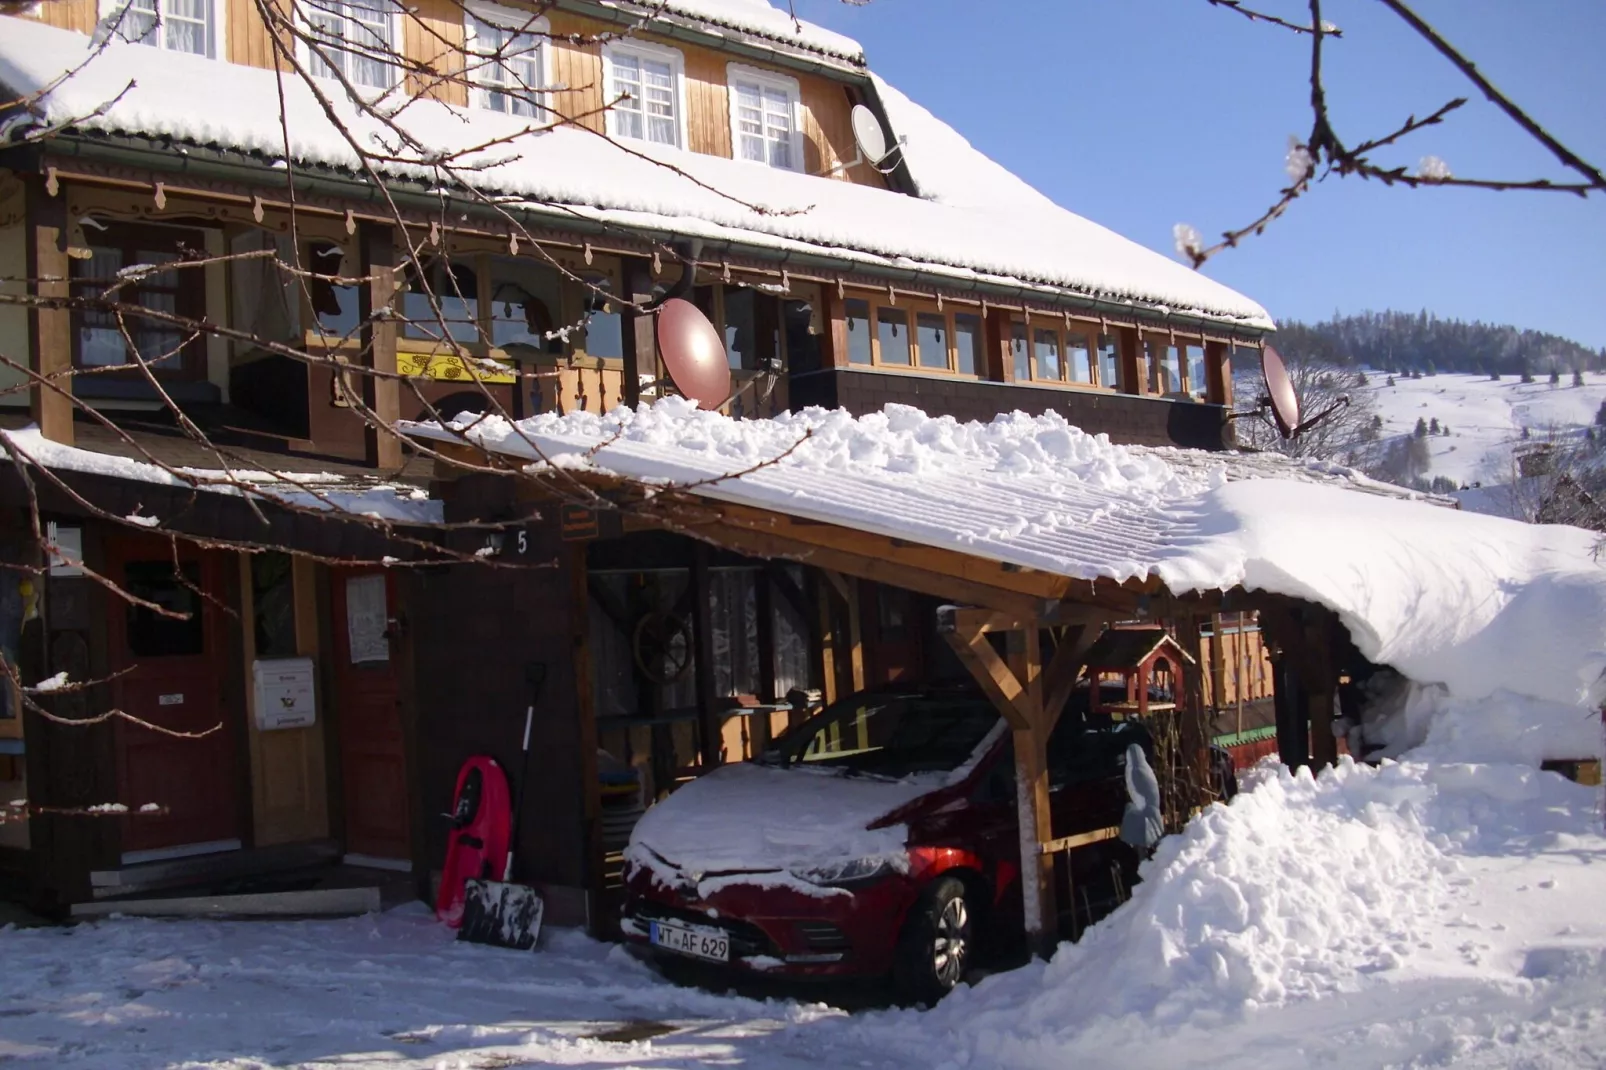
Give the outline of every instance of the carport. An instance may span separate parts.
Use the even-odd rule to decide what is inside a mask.
[[[1013,733],[1022,835],[1024,919],[1032,945],[1045,953],[1059,939],[1057,898],[1075,890],[1056,886],[1054,856],[1113,834],[1113,830],[1056,839],[1050,822],[1047,741],[1086,664],[1089,649],[1111,623],[1146,622],[1163,626],[1197,665],[1201,627],[1219,612],[1260,611],[1278,650],[1280,694],[1293,747],[1314,739],[1317,748],[1284,755],[1296,763],[1333,761],[1332,715],[1339,676],[1331,650],[1344,634],[1331,613],[1309,603],[1240,589],[1173,595],[1158,578],[1078,578],[1000,558],[985,547],[969,550],[922,541],[917,530],[932,520],[918,517],[908,537],[887,531],[905,524],[896,501],[885,502],[875,521],[866,522],[814,495],[794,493],[787,507],[747,491],[758,471],[703,480],[681,472],[665,480],[579,466],[527,471],[535,446],[522,436],[470,445],[452,431],[423,430],[449,459],[437,474],[450,480],[466,469],[500,469],[516,480],[516,495],[530,515],[560,515],[565,530],[598,536],[667,531],[706,548],[760,562],[800,564],[807,581],[789,597],[819,600],[812,641],[826,666],[824,701],[835,700],[837,679],[862,684],[864,651],[856,627],[833,627],[833,620],[856,621],[861,583],[893,587],[940,601],[937,629],[971,677],[991,698]],[[1183,670],[1174,710],[1161,713],[1172,750],[1158,769],[1171,831],[1212,798],[1200,673]],[[698,683],[698,740],[703,770],[719,764],[729,701]],[[1078,532],[1077,542],[1099,552],[1127,550],[1120,541],[1163,539],[1165,531],[1149,523],[1136,533],[1130,519]],[[702,658],[714,657],[700,588],[692,592],[692,641]],[[851,611],[835,617],[827,602]]]

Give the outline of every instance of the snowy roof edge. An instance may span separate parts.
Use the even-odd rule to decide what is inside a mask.
[[[790,35],[779,28],[777,19],[743,18],[727,4],[702,0],[591,0],[574,6],[609,8],[645,19],[648,23],[663,22],[673,25],[684,24],[716,36],[728,36],[732,31],[741,35],[743,43],[773,50],[778,47],[807,53],[817,61],[821,57],[842,62],[828,64],[844,72],[863,74],[868,63],[864,51],[858,42],[812,23],[771,8],[774,15],[796,27]]]

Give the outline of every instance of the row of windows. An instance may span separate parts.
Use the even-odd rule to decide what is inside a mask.
[[[983,328],[979,314],[941,309],[934,304],[916,303],[915,307],[899,306],[850,297],[843,302],[849,363],[854,365],[946,371],[968,376],[983,375]],[[1119,337],[1078,323],[1063,327],[1017,321],[1012,324],[1009,350],[1014,381],[1121,388]],[[1199,342],[1181,343],[1144,339],[1149,394],[1188,395],[1204,400],[1208,391],[1205,349]]]
[[[547,22],[529,13],[471,0],[465,7],[465,74],[473,86],[473,106],[538,119],[550,68]],[[608,42],[602,53],[608,132],[615,137],[685,148],[687,119],[684,56],[673,48],[633,40]],[[387,90],[398,80],[395,59],[399,38],[395,0],[307,0],[302,4],[309,40],[304,44],[307,68],[314,77],[342,79],[357,87]],[[733,63],[729,69],[731,137],[734,157],[788,170],[803,169],[800,87],[794,78]],[[166,49],[216,58],[220,0],[129,0],[120,31],[127,39]]]

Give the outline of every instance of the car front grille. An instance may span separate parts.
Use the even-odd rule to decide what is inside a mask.
[[[659,903],[642,900],[632,904],[628,911],[639,923],[658,921],[686,924],[707,928],[718,928],[729,934],[732,957],[748,957],[761,956],[780,957],[780,951],[764,932],[756,926],[743,921],[709,917],[701,912],[669,906]]]
[[[810,950],[818,952],[846,952],[849,948],[849,939],[837,926],[826,922],[812,921],[801,921],[794,924],[796,930]]]

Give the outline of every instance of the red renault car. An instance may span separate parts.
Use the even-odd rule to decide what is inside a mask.
[[[624,935],[660,955],[696,959],[739,970],[796,978],[891,977],[902,998],[933,1002],[955,986],[979,955],[1020,944],[1020,837],[1011,736],[992,703],[972,687],[890,686],[846,697],[785,734],[759,761],[720,767],[651,808],[638,824],[626,853]],[[1067,710],[1049,744],[1053,829],[1057,836],[1120,825],[1129,800],[1124,773],[1130,746],[1152,755],[1149,733],[1135,722],[1088,726],[1079,712]],[[1072,854],[1077,902],[1061,905],[1085,923],[1115,907],[1136,878],[1137,851],[1117,839]]]

